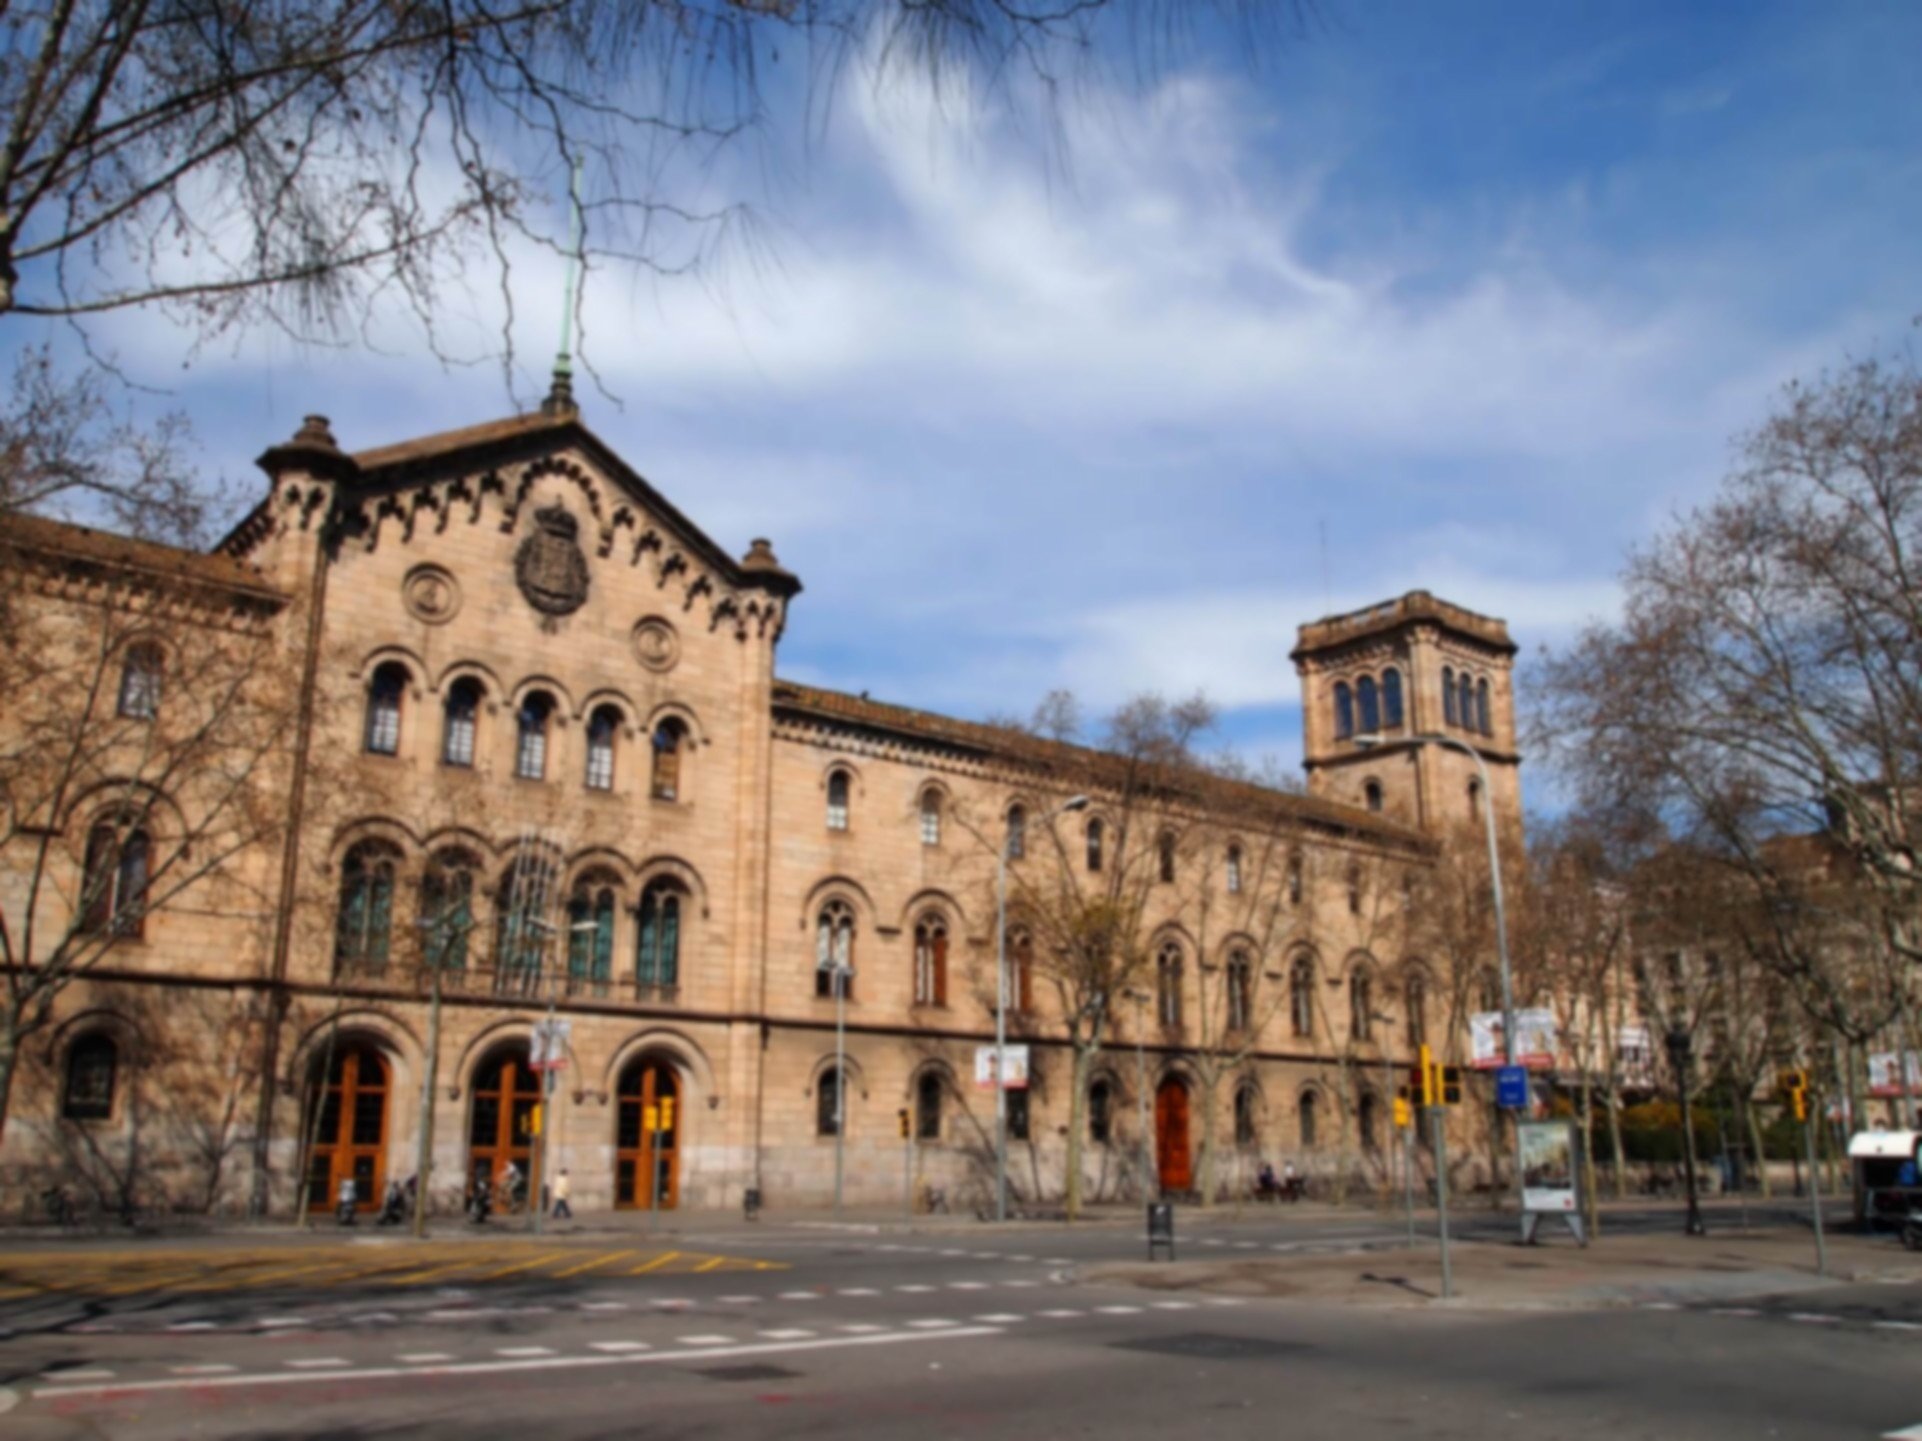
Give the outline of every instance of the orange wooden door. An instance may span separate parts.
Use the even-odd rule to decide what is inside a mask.
[[[1184,1192],[1191,1189],[1193,1182],[1189,1122],[1189,1097],[1187,1088],[1179,1079],[1169,1078],[1162,1083],[1156,1094],[1156,1148],[1160,1187],[1165,1192]]]
[[[684,1122],[676,1075],[670,1065],[658,1061],[631,1064],[621,1077],[617,1123],[616,1175],[616,1205],[625,1208],[649,1208],[649,1177],[658,1175],[660,1209],[674,1209],[678,1201],[678,1134]],[[651,1113],[657,1123],[667,1118],[671,1109],[671,1124],[657,1131],[645,1125]],[[672,1101],[671,1107],[663,1108],[663,1101]]]
[[[372,1210],[381,1200],[387,1117],[388,1070],[379,1053],[370,1046],[356,1044],[337,1049],[326,1084],[315,1094],[320,1110],[310,1165],[308,1204],[311,1210],[327,1212],[335,1207],[342,1180],[353,1179],[357,1210]]]
[[[510,1161],[519,1168],[523,1185],[533,1185],[531,1164],[537,1111],[540,1099],[540,1077],[527,1066],[527,1052],[524,1047],[495,1054],[477,1071],[470,1100],[470,1139],[469,1184],[484,1178],[492,1188],[499,1186],[502,1166]],[[502,1204],[505,1198],[495,1195],[495,1205]]]

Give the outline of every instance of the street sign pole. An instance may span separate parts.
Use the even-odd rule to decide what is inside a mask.
[[[1449,1298],[1453,1295],[1448,1216],[1448,1187],[1446,1141],[1445,1108],[1439,1105],[1429,1108],[1436,1167],[1438,1225],[1443,1299]]]
[[[1805,1111],[1803,1126],[1810,1182],[1809,1189],[1813,1230],[1816,1248],[1818,1275],[1826,1276],[1826,1252],[1820,1189],[1817,1178],[1814,1124],[1812,1113]]]
[[[1415,1157],[1415,1135],[1414,1124],[1404,1127],[1403,1164],[1404,1196],[1408,1243],[1411,1248],[1415,1245],[1415,1227],[1413,1197],[1413,1177]]]

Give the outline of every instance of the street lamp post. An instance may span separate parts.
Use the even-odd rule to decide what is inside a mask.
[[[1480,780],[1481,805],[1491,877],[1492,896],[1496,927],[1503,1024],[1503,1064],[1511,1068],[1516,1064],[1514,996],[1505,915],[1505,904],[1491,781],[1485,761],[1479,749],[1456,737],[1440,733],[1421,733],[1407,738],[1412,745],[1435,744],[1466,754],[1475,764]],[[1363,734],[1353,738],[1357,748],[1367,749],[1383,745],[1385,738],[1378,734]],[[1522,1179],[1518,1153],[1515,1180],[1519,1192]],[[1522,1221],[1526,1238],[1527,1218]]]
[[[1007,1218],[1007,1144],[1008,1140],[1006,1070],[1006,1018],[1010,997],[1006,950],[1006,890],[1008,851],[1011,835],[1004,829],[997,860],[996,905],[997,987],[995,1073],[996,1101],[996,1220],[1004,1223]],[[1086,809],[1090,802],[1086,795],[1075,795],[1044,817],[1041,824],[1047,826],[1064,813]]]
[[[1145,1007],[1150,998],[1145,991],[1131,988],[1124,992],[1125,997],[1136,1004],[1136,1026],[1138,1126],[1141,1139],[1144,1191],[1151,1191],[1150,1200],[1159,1194],[1158,1177],[1154,1166],[1149,1136],[1145,1057]]]
[[[1689,1235],[1706,1235],[1706,1229],[1699,1205],[1696,1180],[1695,1154],[1689,1091],[1689,1079],[1692,1056],[1692,1040],[1687,1028],[1677,1025],[1668,1030],[1665,1040],[1672,1067],[1676,1075],[1683,1133],[1685,1182],[1687,1193],[1687,1206],[1685,1233]]]

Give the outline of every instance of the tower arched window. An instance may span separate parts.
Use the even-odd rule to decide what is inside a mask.
[[[922,792],[919,809],[921,842],[925,846],[937,846],[941,844],[942,822],[942,797],[939,791],[931,787]]]
[[[1358,966],[1351,974],[1349,984],[1349,997],[1351,1028],[1351,1039],[1358,1043],[1369,1043],[1373,1037],[1373,1009],[1372,976],[1366,968]]]
[[[1304,889],[1304,864],[1300,855],[1296,854],[1289,858],[1287,870],[1287,892],[1289,904],[1294,907],[1300,905],[1303,899]]]
[[[516,776],[523,779],[540,780],[544,778],[547,757],[549,732],[555,707],[552,697],[543,691],[533,691],[522,700],[517,718]]]
[[[942,1115],[945,1090],[942,1077],[938,1071],[931,1069],[923,1072],[917,1083],[915,1136],[922,1141],[939,1141],[942,1133]]]
[[[840,995],[851,998],[853,978],[852,950],[854,937],[854,914],[850,904],[837,898],[827,901],[818,913],[816,933],[816,996],[831,999],[837,994],[837,981]]]
[[[443,764],[461,767],[472,767],[475,758],[477,721],[482,693],[479,683],[469,676],[455,681],[449,689],[443,707],[443,734],[441,757]]]
[[[1009,807],[1006,816],[1006,854],[1009,859],[1022,859],[1025,855],[1026,831],[1026,808],[1018,803]]]
[[[679,718],[668,717],[656,724],[652,739],[652,766],[650,793],[654,799],[670,802],[679,801],[683,792],[683,760],[689,748],[688,729]]]
[[[1399,730],[1404,724],[1402,678],[1398,669],[1391,667],[1385,670],[1382,677],[1382,725],[1389,730]]]
[[[1105,830],[1103,821],[1099,817],[1088,820],[1086,828],[1086,865],[1089,872],[1098,873],[1103,869]]]
[[[1246,1031],[1251,1025],[1253,1017],[1253,989],[1254,971],[1250,956],[1245,950],[1236,949],[1229,957],[1225,970],[1226,992],[1226,1028],[1232,1032]]]
[[[679,887],[670,880],[655,880],[644,889],[637,917],[638,922],[635,976],[637,985],[644,988],[672,989],[678,986],[678,957],[684,897]]]
[[[102,821],[90,830],[83,862],[82,893],[82,929],[91,933],[137,937],[143,933],[146,895],[151,865],[151,844],[145,829],[125,829],[111,821]]]
[[[1458,699],[1457,707],[1460,724],[1464,729],[1472,730],[1477,729],[1474,680],[1468,673],[1464,672],[1457,677]]]
[[[1316,1093],[1311,1090],[1302,1092],[1297,1103],[1298,1134],[1300,1146],[1305,1150],[1312,1150],[1318,1145],[1318,1099]]]
[[[612,790],[614,784],[617,736],[621,717],[619,711],[611,705],[602,705],[592,713],[588,723],[585,783],[587,788],[604,791]]]
[[[1356,692],[1359,730],[1365,734],[1375,734],[1381,729],[1379,696],[1377,683],[1373,677],[1364,675],[1357,681]]]
[[[1012,1012],[1023,1016],[1033,1011],[1033,936],[1025,927],[1010,932],[1007,947],[1009,1005]]]
[[[1178,1028],[1182,1023],[1182,994],[1183,966],[1182,953],[1178,943],[1171,941],[1164,943],[1157,955],[1156,968],[1157,992],[1157,1017],[1163,1028]]]
[[[112,1115],[118,1068],[118,1046],[110,1036],[96,1031],[77,1038],[68,1051],[62,1102],[62,1116],[71,1120],[107,1120]]]
[[[567,984],[570,992],[604,995],[612,978],[616,900],[614,883],[607,877],[590,877],[578,883],[569,901],[567,912],[568,928],[567,948],[568,962]]]
[[[1384,794],[1382,785],[1378,780],[1370,779],[1365,783],[1364,794],[1366,806],[1369,811],[1375,813],[1381,813],[1384,808]]]
[[[1444,667],[1442,673],[1442,687],[1445,722],[1449,725],[1457,725],[1459,721],[1455,673],[1452,667]]]
[[[1158,869],[1160,881],[1164,883],[1174,883],[1176,876],[1176,839],[1173,832],[1169,831],[1161,834],[1158,841]]]
[[[505,994],[537,991],[543,970],[547,937],[552,928],[546,921],[553,898],[548,859],[523,853],[501,879],[495,899],[495,990]]]
[[[849,825],[850,777],[845,770],[835,770],[827,777],[826,824],[830,831],[848,831]]]
[[[467,967],[470,937],[474,926],[473,902],[477,861],[465,851],[448,851],[435,855],[421,881],[421,922],[423,959],[430,971],[461,972]]]
[[[409,677],[405,667],[397,662],[390,661],[378,666],[371,679],[367,695],[363,746],[368,753],[391,756],[398,753],[403,699]]]
[[[150,721],[156,717],[160,701],[164,666],[163,651],[153,642],[137,642],[127,648],[123,657],[117,708],[119,717]]]
[[[364,841],[354,847],[343,861],[336,935],[336,964],[344,969],[375,971],[384,970],[390,955],[394,892],[399,853],[382,841]]]
[[[1490,706],[1490,685],[1488,679],[1484,678],[1477,683],[1476,694],[1476,715],[1477,727],[1484,736],[1493,736]]]
[[[1346,739],[1354,733],[1354,709],[1353,698],[1350,688],[1346,682],[1337,682],[1334,688],[1335,722],[1337,739]]]
[[[1289,977],[1289,998],[1291,1029],[1297,1038],[1312,1036],[1314,1021],[1314,976],[1313,963],[1308,956],[1300,956],[1291,965]]]
[[[1230,894],[1238,894],[1242,891],[1243,877],[1243,854],[1240,845],[1231,844],[1227,849],[1225,862],[1226,888]]]
[[[914,935],[914,1004],[927,1006],[944,1006],[947,1001],[948,932],[944,921],[939,915],[927,915],[916,924]]]

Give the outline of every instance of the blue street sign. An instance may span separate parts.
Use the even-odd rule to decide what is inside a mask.
[[[1528,1085],[1526,1069],[1521,1066],[1504,1066],[1497,1069],[1497,1100],[1500,1107],[1510,1109],[1526,1109],[1528,1102]]]

